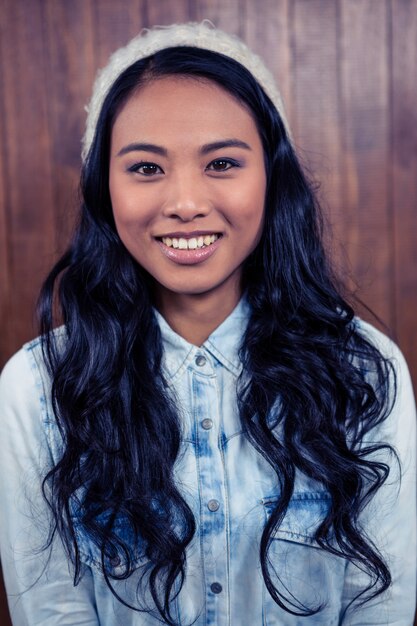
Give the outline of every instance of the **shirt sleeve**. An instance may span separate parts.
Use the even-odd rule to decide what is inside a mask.
[[[50,519],[49,509],[41,492],[42,480],[52,463],[45,432],[43,412],[45,407],[45,400],[34,375],[26,350],[21,350],[5,366],[0,379],[0,440],[1,444],[0,469],[0,549],[3,572],[9,608],[14,626],[98,626],[91,571],[87,568],[80,583],[75,587],[67,558],[59,537],[54,540],[51,549],[43,550],[48,534]]]
[[[399,465],[394,458],[381,457],[390,467],[390,474],[387,480],[364,510],[360,523],[368,536],[379,549],[387,563],[392,577],[392,585],[387,591],[360,607],[355,604],[348,606],[351,602],[370,581],[355,565],[348,563],[346,570],[343,599],[343,609],[347,609],[345,618],[342,622],[344,626],[409,626],[413,624],[416,605],[416,569],[417,565],[416,538],[417,511],[416,506],[416,415],[414,397],[408,368],[399,349],[383,335],[365,323],[365,330],[372,333],[377,346],[385,356],[390,357],[395,368],[397,380],[397,392],[395,404],[388,418],[378,427],[369,433],[368,440],[378,443],[385,442],[391,445],[398,455]]]

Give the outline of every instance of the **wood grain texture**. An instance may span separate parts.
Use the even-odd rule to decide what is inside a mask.
[[[2,76],[5,87],[2,91],[2,109],[5,123],[2,147],[5,177],[8,183],[5,189],[5,210],[7,214],[8,263],[9,281],[13,291],[9,304],[9,331],[14,340],[20,343],[30,338],[34,332],[32,321],[34,301],[43,277],[52,260],[51,254],[55,246],[54,207],[51,179],[50,138],[46,84],[46,51],[40,2],[4,0],[2,10],[8,19],[2,18]],[[11,348],[11,342],[7,342],[7,348]],[[6,356],[2,347],[2,358]]]
[[[360,284],[358,294],[379,314],[406,354],[415,384],[417,374],[417,0],[140,0],[2,0],[0,15],[0,328],[0,367],[22,343],[33,336],[32,310],[44,274],[67,244],[78,202],[79,149],[85,122],[84,106],[88,101],[96,70],[107,62],[109,54],[145,27],[206,18],[231,33],[237,33],[266,60],[282,91],[296,147],[317,181],[321,182],[320,197],[335,234],[330,246],[336,263],[344,272],[351,271],[350,285]],[[4,599],[0,599],[0,625],[8,626]]]
[[[273,74],[278,85],[284,102],[285,110],[290,126],[294,126],[294,112],[292,95],[290,35],[289,10],[290,4],[289,0],[264,0],[258,4],[250,0],[245,0],[243,12],[245,16],[244,27],[242,36],[249,46],[253,50],[263,58],[269,69]]]
[[[345,210],[352,227],[348,227],[346,244],[355,279],[360,285],[359,294],[391,329],[394,325],[393,304],[393,248],[390,198],[392,191],[391,169],[389,165],[390,151],[390,65],[389,16],[386,2],[378,0],[341,0],[340,19],[341,54],[340,61],[342,116],[342,140],[343,160],[342,164],[343,188],[342,194]]]
[[[318,193],[328,224],[332,224],[332,230],[327,232],[326,247],[332,251],[334,258],[341,270],[343,269],[340,242],[344,241],[346,228],[344,221],[344,200],[342,192],[342,176],[341,121],[339,97],[338,65],[339,59],[339,29],[337,4],[322,0],[298,0],[292,4],[291,23],[292,70],[294,121],[293,131],[294,139],[299,155],[314,179],[318,179],[320,184]]]
[[[120,46],[124,45],[143,28],[147,25],[147,4],[146,0],[119,0],[115,2],[114,0],[100,0],[100,2],[93,2],[93,7],[94,19],[93,24],[94,38],[96,54],[96,67],[99,68],[106,64],[111,53]]]
[[[49,96],[47,104],[50,133],[50,152],[53,170],[52,183],[54,206],[54,225],[56,236],[56,257],[64,251],[73,227],[79,203],[78,186],[81,161],[80,156],[80,140],[84,131],[84,118],[80,114],[88,100],[87,95],[91,88],[97,67],[93,26],[94,20],[93,3],[89,0],[74,0],[70,3],[60,2],[49,2],[42,5],[47,54],[46,90]]]
[[[153,0],[148,0],[146,16],[147,20],[146,26],[161,25],[169,25],[175,23],[180,23],[194,19],[192,13],[194,1],[190,0],[175,0],[175,3],[170,0],[161,0],[157,2]]]
[[[244,8],[244,4],[242,0],[194,0],[192,11],[192,19],[198,21],[205,19],[211,20],[216,27],[226,30],[227,32],[241,36],[245,21]]]
[[[7,185],[8,181],[6,169],[6,164],[7,156],[4,149],[0,149],[0,328],[2,328],[2,343],[4,354],[12,353],[13,349],[13,337],[10,325],[11,318],[10,313],[10,307],[12,294],[11,290],[10,275],[10,265],[9,261],[10,249],[8,233],[9,229],[6,196]],[[0,11],[0,59],[3,58],[3,49],[2,44],[4,41],[2,35],[6,26],[4,20],[2,13]],[[5,123],[0,125],[0,146],[5,146],[6,136],[6,128]],[[4,106],[4,99],[1,91],[0,93],[0,120],[6,121]],[[0,84],[4,85],[3,65],[0,61]]]
[[[417,355],[417,335],[415,331],[417,322],[417,150],[417,3],[410,0],[392,0],[391,5],[392,27],[392,121],[393,213],[393,235],[395,251],[395,293],[393,298],[395,309],[397,339],[413,369],[415,375],[417,374],[414,363]]]

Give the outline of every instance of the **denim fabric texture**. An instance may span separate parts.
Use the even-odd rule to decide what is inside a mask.
[[[416,533],[415,406],[407,366],[395,345],[371,326],[358,320],[358,326],[396,365],[399,384],[396,404],[388,419],[368,435],[369,440],[386,441],[394,446],[401,459],[402,480],[393,462],[390,477],[361,515],[364,532],[379,546],[391,568],[394,583],[388,592],[359,608],[349,610],[341,623],[341,612],[367,582],[362,572],[354,565],[317,547],[313,536],[330,504],[330,497],[322,485],[299,473],[296,478],[295,490],[286,515],[271,544],[270,559],[279,581],[299,600],[312,607],[322,603],[325,607],[317,616],[297,617],[277,607],[264,586],[258,558],[261,532],[279,494],[278,480],[272,468],[245,438],[237,411],[236,385],[241,369],[238,350],[248,319],[248,305],[243,299],[229,317],[216,329],[201,347],[194,346],[175,333],[157,312],[164,345],[164,373],[181,412],[182,442],[175,469],[178,487],[195,514],[197,531],[187,553],[187,573],[185,583],[175,603],[173,614],[181,625],[214,626],[403,626],[412,625],[416,592]],[[47,533],[50,514],[41,494],[41,482],[48,468],[60,458],[61,442],[50,401],[50,381],[43,363],[39,340],[32,341],[8,362],[0,380],[0,501],[1,511],[0,538],[1,560],[14,626],[153,626],[161,623],[154,614],[136,612],[120,604],[110,592],[100,571],[100,554],[80,530],[78,536],[83,568],[82,581],[74,588],[72,570],[59,539],[54,539],[51,559],[41,548]],[[129,602],[136,604],[137,574],[114,584],[117,592]],[[143,545],[131,545],[139,570],[146,564]],[[110,564],[116,573],[123,570],[123,564],[116,559]],[[126,532],[120,519],[120,533]],[[142,599],[145,604],[148,599],[145,590]]]

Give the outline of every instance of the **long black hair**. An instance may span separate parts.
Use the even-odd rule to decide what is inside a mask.
[[[180,445],[181,426],[174,399],[169,395],[161,367],[162,348],[160,332],[152,307],[152,280],[124,248],[115,228],[108,183],[111,128],[123,103],[143,84],[158,77],[178,75],[207,79],[221,86],[250,111],[262,139],[267,177],[264,230],[259,244],[243,266],[243,288],[252,313],[240,350],[245,375],[238,387],[239,412],[246,437],[272,467],[280,487],[280,496],[264,529],[260,544],[260,560],[265,583],[276,604],[294,615],[313,615],[321,607],[307,607],[274,584],[268,555],[272,536],[284,517],[293,492],[296,471],[320,482],[331,496],[331,507],[314,535],[321,548],[354,563],[369,575],[369,584],[359,597],[362,602],[388,589],[391,575],[376,547],[361,532],[358,515],[387,477],[390,466],[374,459],[373,453],[389,446],[364,444],[364,435],[388,416],[396,384],[390,363],[356,328],[353,310],[341,294],[323,251],[319,208],[276,108],[249,72],[236,61],[216,53],[189,47],[168,48],[133,64],[115,81],[103,104],[92,144],[82,172],[82,203],[80,220],[70,247],[48,276],[40,297],[40,322],[45,358],[51,372],[53,405],[63,444],[61,458],[44,479],[44,493],[54,514],[49,543],[58,532],[75,567],[75,584],[81,577],[79,530],[96,546],[107,585],[118,598],[112,581],[127,578],[137,571],[136,549],[139,545],[148,563],[145,580],[159,615],[168,624],[175,624],[170,603],[184,582],[186,551],[196,529],[193,513],[179,492],[172,473]],[[64,326],[64,341],[52,332],[56,295]],[[114,562],[124,563],[115,574]]]

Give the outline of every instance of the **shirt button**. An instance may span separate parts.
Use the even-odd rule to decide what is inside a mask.
[[[220,504],[217,500],[213,499],[211,500],[209,500],[207,505],[209,510],[212,512],[214,512],[218,510],[220,506]]]
[[[210,588],[213,593],[218,594],[222,592],[222,587],[220,583],[216,582],[214,583],[212,583]]]
[[[195,360],[196,365],[200,367],[203,367],[206,363],[206,357],[202,355],[198,355]]]
[[[201,423],[202,428],[206,430],[210,430],[213,426],[213,422],[211,419],[207,418],[205,419],[203,419]]]

